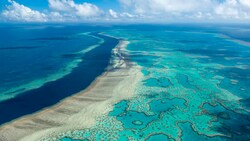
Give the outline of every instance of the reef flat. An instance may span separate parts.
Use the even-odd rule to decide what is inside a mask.
[[[131,61],[137,63],[141,68],[143,76],[137,84],[134,96],[126,100],[123,100],[115,104],[113,110],[106,115],[98,118],[96,122],[92,127],[68,131],[42,140],[45,141],[56,141],[54,140],[67,141],[103,140],[107,141],[114,140],[126,141],[131,140],[141,141],[148,140],[184,140],[188,141],[193,140],[209,140],[214,141],[223,140],[250,140],[250,132],[249,127],[250,123],[249,104],[249,86],[250,72],[249,55],[250,47],[237,41],[222,37],[220,33],[201,28],[183,27],[176,27],[172,26],[168,27],[160,26],[156,27],[152,26],[136,27],[131,27],[126,29],[123,28],[106,32],[106,34],[125,39],[130,42],[127,48]]]
[[[129,26],[118,26],[108,30],[103,31],[100,35],[115,38],[120,40],[120,44],[112,50],[112,56],[110,60],[110,64],[105,73],[100,77],[87,89],[62,101],[58,104],[52,107],[2,126],[0,130],[0,139],[5,141],[19,139],[24,141],[28,140],[55,141],[118,141],[159,141],[163,140],[178,141],[202,140],[215,141],[241,141],[250,140],[250,88],[250,52],[249,43],[250,39],[248,36],[243,38],[242,31],[250,31],[241,26],[238,32],[233,28],[234,31],[233,36],[226,32],[229,28],[218,27],[210,26],[210,27],[183,25],[170,25],[166,26],[152,25],[146,25],[140,26],[133,25]],[[234,37],[239,34],[239,38]]]

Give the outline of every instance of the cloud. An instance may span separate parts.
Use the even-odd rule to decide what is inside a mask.
[[[127,7],[132,8],[135,13],[145,14],[146,13],[155,14],[159,14],[163,12],[188,12],[197,11],[203,9],[208,9],[213,3],[213,1],[207,0],[198,0],[200,1],[194,0],[119,0],[123,7]]]
[[[113,18],[118,18],[118,14],[114,11],[111,9],[109,9],[109,15]]]
[[[125,11],[128,11],[139,16],[147,19],[164,20],[169,19],[180,20],[184,21],[190,19],[217,20],[222,18],[225,20],[229,20],[236,19],[245,20],[250,19],[250,0],[119,0],[120,4],[121,4]]]
[[[247,7],[250,6],[250,1],[248,0],[225,0],[224,2],[217,5],[215,7],[214,11],[216,15],[221,17],[225,19],[233,19],[231,18],[240,19],[250,19],[250,8]]]
[[[58,12],[51,12],[46,16],[48,17],[48,21],[53,22],[64,22],[66,20],[65,16],[62,15]]]
[[[9,4],[5,7],[7,8],[1,12],[1,20],[7,21],[22,22],[74,22],[78,22],[90,20],[97,20],[99,17],[101,20],[102,10],[95,5],[94,5],[90,3],[84,3],[78,4],[76,3],[72,0],[48,0],[49,4],[49,9],[42,10],[45,12],[40,12],[18,3],[12,0],[8,0]],[[115,12],[113,10],[113,16],[115,16]]]
[[[240,4],[242,4],[242,5],[247,7],[250,8],[250,0],[239,0]]]
[[[136,15],[135,15],[125,12],[121,13],[120,16],[124,18],[124,17],[127,18],[133,18],[138,16]]]
[[[66,14],[73,16],[71,17],[77,16],[81,18],[85,18],[101,16],[102,12],[96,5],[89,3],[76,4],[73,0],[48,0],[49,4],[49,7],[54,11],[56,11],[62,13],[68,13]]]
[[[206,21],[210,20],[215,22],[224,20],[225,21],[250,21],[250,0],[118,0],[122,9],[114,11],[111,7],[106,11],[91,3],[85,2],[81,3],[77,3],[73,0],[48,0],[49,6],[42,11],[38,11],[18,3],[13,0],[8,0],[9,4],[1,13],[1,21],[6,20],[4,21],[33,22],[76,22],[101,21],[106,21],[151,22],[182,21]]]
[[[45,14],[35,10],[30,9],[30,8],[23,5],[19,4],[14,1],[9,0],[10,3],[11,4],[6,7],[6,10],[3,10],[1,14],[2,18],[8,21],[13,21],[30,22],[46,22],[47,20],[47,18]]]

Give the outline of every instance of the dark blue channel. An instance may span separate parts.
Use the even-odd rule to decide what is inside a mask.
[[[100,76],[105,70],[109,63],[111,55],[111,50],[118,44],[119,40],[109,37],[101,35],[97,33],[92,33],[93,35],[105,40],[105,42],[98,47],[89,52],[84,55],[83,60],[71,73],[62,78],[55,81],[46,83],[45,85],[39,88],[28,91],[23,93],[12,99],[7,100],[0,103],[0,125],[25,115],[31,114],[40,110],[46,107],[52,106],[57,103],[61,100],[78,92],[86,88],[94,81],[96,77]]]

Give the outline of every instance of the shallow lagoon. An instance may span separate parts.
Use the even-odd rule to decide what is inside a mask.
[[[136,93],[133,98],[116,103],[112,112],[99,118],[95,126],[89,129],[77,130],[63,133],[58,137],[63,141],[74,140],[250,140],[250,134],[249,94],[250,54],[250,47],[221,36],[223,32],[217,28],[185,27],[180,26],[160,27],[144,26],[146,27],[131,27],[121,30],[113,30],[105,33],[110,35],[126,39],[131,42],[127,48],[130,55],[131,61],[135,62],[142,67],[143,78],[137,85]]]

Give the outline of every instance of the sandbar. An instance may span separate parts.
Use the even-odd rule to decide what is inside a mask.
[[[60,133],[65,132],[72,130],[82,129],[92,127],[95,123],[96,119],[104,114],[106,114],[113,109],[112,105],[124,99],[132,98],[135,92],[135,88],[137,83],[140,79],[142,75],[140,69],[138,65],[132,63],[129,59],[125,49],[129,42],[128,41],[120,40],[119,44],[113,49],[112,58],[110,64],[107,69],[101,76],[97,77],[95,81],[86,89],[70,97],[66,98],[57,104],[51,107],[42,110],[36,113],[22,117],[11,122],[5,124],[0,127],[0,141],[33,141],[40,140],[46,137],[54,136]]]

